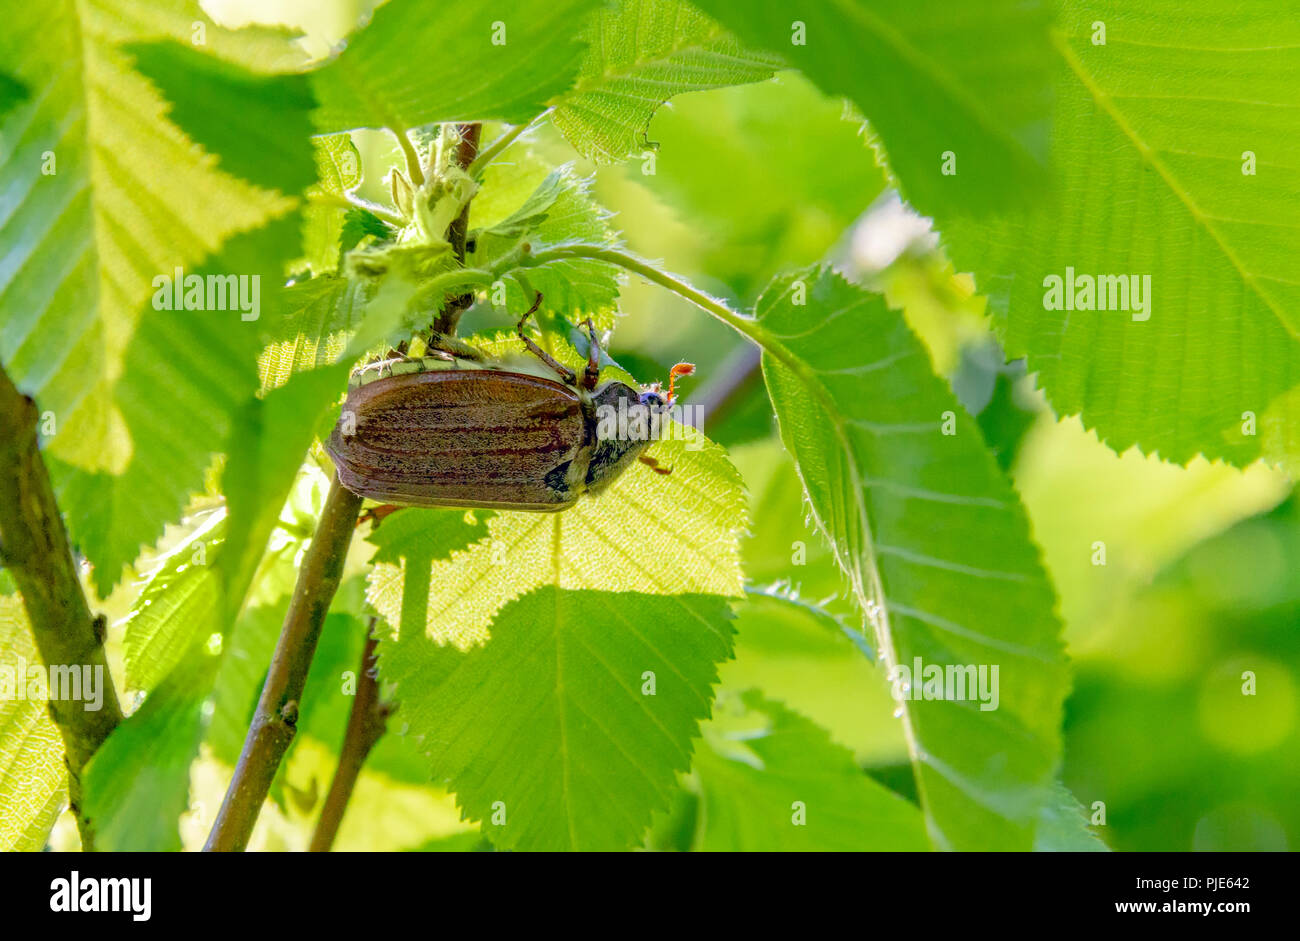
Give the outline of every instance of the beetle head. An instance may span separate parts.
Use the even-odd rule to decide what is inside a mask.
[[[657,382],[643,388],[639,396],[639,402],[654,411],[659,412],[666,411],[676,402],[675,385],[677,378],[692,374],[696,367],[690,363],[681,362],[672,367],[669,374],[669,387],[666,393],[662,390],[662,384]]]
[[[675,382],[678,377],[690,374],[694,368],[691,364],[679,364],[670,371],[669,387],[666,393],[659,383],[636,389],[616,380],[604,384],[594,392],[592,399],[597,418],[596,435],[597,439],[585,482],[588,491],[596,492],[608,485],[634,461],[650,443],[659,438],[670,421],[666,416],[675,405]]]

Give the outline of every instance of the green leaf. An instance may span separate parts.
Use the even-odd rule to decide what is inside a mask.
[[[333,367],[300,374],[283,387],[271,390],[264,398],[250,400],[239,415],[227,450],[229,455],[222,481],[229,510],[228,538],[217,564],[224,580],[225,623],[234,622],[294,480],[313,441],[322,416],[339,399],[347,383],[349,369],[345,363]]]
[[[147,692],[144,702],[113,731],[86,767],[83,777],[85,812],[95,824],[97,847],[107,850],[174,851],[181,849],[178,821],[189,805],[190,765],[202,740],[206,719],[203,707],[216,677],[224,647],[221,584],[215,563],[227,532],[226,512],[219,510],[197,521],[197,525],[160,563],[133,606],[123,643],[127,690]],[[212,644],[214,636],[222,639],[222,645]]]
[[[244,26],[232,29],[217,25],[203,10],[202,4],[188,0],[110,0],[84,13],[86,19],[105,40],[118,44],[163,39],[170,39],[182,44],[197,46],[223,61],[265,73],[298,71],[307,63],[308,57],[295,30],[279,26]]]
[[[126,358],[124,375],[116,387],[115,400],[133,439],[134,451],[128,467],[119,475],[86,472],[56,461],[50,463],[61,506],[68,517],[72,538],[94,566],[93,580],[99,594],[105,597],[143,545],[154,544],[166,523],[178,518],[190,494],[200,488],[214,454],[227,445],[239,411],[258,390],[257,355],[263,349],[264,334],[279,320],[283,262],[297,253],[298,218],[290,217],[231,240],[222,253],[192,274],[258,278],[259,320],[246,320],[240,309],[222,310],[149,310],[133,338]]]
[[[474,4],[430,4],[409,0],[394,0],[378,9],[369,25],[350,38],[344,52],[310,75],[321,106],[314,116],[319,132],[329,133],[360,128],[409,128],[437,122],[488,120],[524,123],[543,111],[551,98],[571,86],[584,50],[577,37],[584,17],[599,5],[599,0],[524,0],[497,10]]]
[[[846,592],[842,576],[827,539],[818,531],[808,512],[807,498],[792,459],[782,446],[778,437],[774,435],[764,441],[731,449],[728,456],[743,473],[750,495],[750,518],[765,522],[749,532],[742,545],[743,568],[750,582],[757,585],[778,584],[788,585],[802,596],[820,601]]]
[[[992,712],[973,699],[908,699],[902,714],[931,838],[939,848],[1028,849],[1059,760],[1061,711],[1068,684],[1053,597],[1018,498],[986,449],[979,429],[931,370],[926,351],[898,313],[888,310],[883,300],[848,283],[826,267],[778,277],[758,301],[756,333],[764,344],[763,369],[785,444],[794,456],[816,520],[831,542],[887,665],[975,665],[998,666],[1000,701]],[[954,434],[943,434],[943,423],[951,421]]]
[[[6,160],[0,170],[0,213],[7,221],[0,233],[0,307],[0,359],[18,386],[56,416],[58,431],[50,445],[51,453],[90,470],[123,470],[133,454],[124,419],[110,396],[133,332],[153,292],[152,278],[201,261],[234,233],[252,229],[292,209],[292,200],[228,176],[164,117],[167,106],[155,89],[133,68],[120,43],[174,36],[188,42],[194,24],[205,24],[209,50],[232,54],[271,54],[264,32],[237,38],[213,25],[192,3],[141,3],[119,0],[88,6],[63,1],[13,9],[0,36],[0,57],[15,79],[43,92],[9,110],[0,121],[0,139],[6,140]]]
[[[846,114],[842,100],[824,95],[799,73],[785,72],[772,81],[679,99],[655,118],[653,128],[659,147],[653,176],[630,172],[629,176],[671,205],[699,236],[698,254],[689,268],[722,281],[749,304],[776,273],[793,265],[811,264],[825,257],[887,186],[885,170],[876,162],[863,133],[861,119]],[[707,159],[700,159],[701,142],[707,142]]]
[[[542,249],[575,243],[614,246],[619,240],[609,221],[611,214],[597,204],[590,194],[591,179],[578,178],[569,165],[552,171],[520,207],[507,217],[475,233],[475,249],[465,259],[469,267],[491,268],[526,242],[534,253]],[[518,278],[523,275],[528,286],[544,295],[543,311],[578,322],[590,317],[603,329],[613,325],[620,285],[620,272],[614,265],[594,259],[566,259],[505,274],[502,279],[506,287],[505,308],[520,312],[529,309],[533,299]]]
[[[67,799],[62,739],[47,710],[45,699],[27,699],[28,669],[45,669],[34,642],[21,597],[13,594],[0,594],[0,701],[0,852],[41,850]]]
[[[249,728],[284,620],[290,594],[294,586],[308,535],[299,538],[278,538],[269,552],[247,599],[234,631],[225,633],[220,666],[212,688],[212,715],[203,740],[216,759],[234,767]],[[311,475],[304,475],[295,487],[294,511],[307,514],[301,521],[306,534],[314,532],[312,513],[317,511],[324,498],[324,486],[320,487],[319,499],[312,499],[310,493],[320,481],[313,480]],[[309,703],[303,702],[300,708],[310,710]],[[344,590],[335,596],[336,603]]]
[[[85,812],[96,825],[96,848],[106,851],[144,851],[163,852],[180,850],[179,818],[189,807],[190,765],[202,740],[205,702],[221,659],[207,649],[206,635],[197,639],[139,709],[122,722],[99,748],[83,772]]]
[[[701,792],[701,825],[695,848],[705,851],[915,851],[929,849],[923,818],[918,808],[868,777],[856,764],[850,751],[833,743],[823,728],[752,689],[740,696],[741,716],[720,715],[703,728],[706,747],[698,748],[694,764]]]
[[[688,92],[761,81],[770,78],[782,62],[771,54],[747,50],[717,24],[681,0],[621,0],[616,6],[599,11],[592,18],[585,36],[588,46],[575,86],[556,101],[553,122],[582,155],[612,162],[652,146],[645,135],[655,111],[671,97]]]
[[[394,234],[393,228],[369,211],[354,208],[347,211],[338,239],[339,247],[345,253],[356,247],[364,239],[369,235],[380,241],[391,239]]]
[[[218,559],[218,549],[226,542],[227,518],[224,510],[217,510],[198,518],[184,539],[158,562],[133,605],[127,621],[123,645],[127,691],[151,691],[178,665],[205,627],[210,631],[218,629],[217,607],[221,604],[220,587],[209,566]]]
[[[462,553],[487,535],[487,520],[495,515],[492,511],[424,510],[396,512],[370,534],[368,540],[378,548],[372,560],[376,566],[369,579],[368,600],[403,633],[423,633],[427,623],[432,570],[436,560],[445,560],[454,553]]]
[[[371,575],[367,599],[393,628],[421,627],[435,642],[465,649],[487,641],[494,618],[508,601],[543,585],[565,590],[633,591],[665,595],[714,594],[736,598],[742,590],[736,536],[744,524],[744,498],[737,475],[715,444],[693,451],[681,440],[654,443],[647,453],[673,472],[665,477],[636,462],[604,492],[558,514],[501,512],[486,518],[486,534],[469,546],[452,549],[446,558],[437,557],[437,549],[414,546],[401,556],[395,546],[378,555]],[[373,540],[386,548],[389,537],[382,526]],[[451,545],[458,546],[467,538],[457,533]],[[427,603],[410,602],[426,595]]]
[[[408,851],[415,852],[462,852],[489,851],[493,848],[484,839],[478,831],[467,831],[446,837],[434,838]]]
[[[217,759],[232,767],[236,763],[250,724],[284,620],[286,604],[267,604],[246,610],[231,638],[213,684],[212,719],[205,733],[204,741]]]
[[[308,140],[313,132],[307,114],[315,104],[307,79],[301,75],[262,75],[194,51],[187,43],[136,44],[128,47],[139,71],[151,80],[170,102],[170,119],[180,126],[191,139],[219,158],[222,168],[234,176],[288,194],[300,193],[316,180],[316,167]]]
[[[383,222],[364,210],[348,209],[309,201],[304,213],[304,261],[316,277],[335,273],[340,266],[341,253],[351,249],[368,231],[386,237],[389,231]],[[312,138],[318,182],[308,190],[308,198],[326,196],[342,197],[360,185],[363,179],[360,154],[348,134]],[[358,232],[358,219],[362,225]]]
[[[259,376],[263,390],[284,386],[293,373],[320,368],[336,362],[343,356],[351,336],[360,326],[373,292],[373,286],[360,280],[325,276],[294,283],[283,292],[284,314],[273,332],[270,343],[259,358]]]
[[[1046,129],[1050,100],[1049,14],[1044,3],[1001,0],[956,4],[943,0],[838,0],[793,8],[781,0],[699,0],[698,5],[751,46],[779,53],[827,93],[847,96],[858,106],[884,144],[905,196],[927,214],[944,209],[993,212],[1046,183]],[[955,154],[955,174],[942,173],[946,152]]]
[[[370,350],[386,348],[414,330],[428,327],[432,314],[414,301],[423,287],[427,289],[424,296],[436,299],[435,304],[441,304],[443,297],[453,289],[470,284],[470,279],[460,278],[461,270],[453,267],[453,261],[449,255],[444,262],[448,270],[442,272],[447,290],[435,291],[428,286],[437,282],[433,279],[421,282],[419,276],[404,270],[390,271],[373,287],[363,316],[351,335],[343,357],[348,362],[354,361]]]
[[[1068,0],[1053,40],[1057,104],[1052,136],[1056,198],[1026,212],[978,225],[940,220],[956,263],[976,273],[1010,357],[1025,356],[1058,415],[1078,414],[1117,453],[1134,446],[1182,464],[1199,453],[1244,466],[1267,453],[1262,434],[1246,425],[1248,411],[1260,421],[1300,380],[1300,265],[1294,208],[1300,189],[1300,173],[1286,156],[1300,147],[1300,109],[1295,108],[1295,77],[1300,67],[1300,22],[1293,11],[1267,2],[1188,18],[1184,6],[1165,0],[1117,16],[1113,5]],[[1140,310],[1129,297],[1128,309],[1048,310],[1047,277],[1066,278],[1068,268],[1081,277],[1119,276],[1151,279]],[[1094,21],[1106,22],[1106,45],[1093,45]],[[1284,407],[1278,416],[1283,427],[1295,428],[1294,417]],[[1245,174],[1247,151],[1255,157],[1254,175]]]
[[[1054,785],[1051,798],[1043,807],[1039,827],[1035,837],[1034,850],[1052,852],[1106,852],[1108,848],[1089,828],[1085,812],[1069,789],[1058,780]]]
[[[26,100],[30,95],[26,85],[3,73],[0,73],[0,116],[20,102]]]
[[[362,182],[360,155],[346,133],[314,138],[310,116],[316,102],[308,79],[302,75],[265,75],[204,56],[174,42],[132,46],[138,68],[160,88],[172,104],[170,117],[194,140],[220,159],[223,168],[237,177],[288,193],[307,192],[309,200],[303,211],[304,264],[319,275],[337,271],[345,208],[310,201],[311,197],[341,196]]]
[[[435,776],[448,778],[467,814],[485,822],[485,831],[498,846],[518,848],[623,848],[639,841],[655,810],[666,805],[675,770],[685,769],[697,720],[706,716],[717,663],[730,654],[730,600],[742,590],[736,537],[744,525],[744,499],[738,477],[716,445],[671,440],[654,443],[649,454],[673,472],[666,477],[637,462],[602,493],[558,514],[504,512],[488,515],[408,510],[389,518],[371,538],[378,546],[367,599],[401,636],[380,642],[380,675],[396,684],[400,719],[431,753]],[[500,832],[489,821],[496,800],[506,800],[513,827]],[[657,696],[641,696],[647,669],[657,674]],[[608,792],[610,773],[621,783],[595,804],[589,795]],[[483,780],[480,768],[498,768],[499,777]],[[531,728],[518,742],[508,729]],[[447,735],[452,722],[464,728],[464,734]]]
[[[483,647],[462,652],[417,632],[380,645],[384,679],[397,682],[401,717],[427,753],[437,778],[446,779],[466,817],[483,821],[483,831],[499,848],[531,850],[619,850],[640,842],[654,812],[668,807],[677,772],[686,770],[699,721],[708,716],[716,664],[731,653],[728,600],[716,595],[561,590],[549,584],[512,601],[494,619],[494,638]],[[655,695],[644,694],[649,673],[654,675]]]
[[[219,744],[233,735],[229,723],[247,716],[230,708],[240,697],[231,690],[247,678],[258,690],[282,619],[281,607],[274,604],[275,586],[287,588],[287,581],[268,576],[255,594],[262,604],[235,622],[274,520],[265,507],[281,508],[284,487],[266,480],[263,493],[274,494],[256,513],[244,505],[253,497],[241,491],[256,480],[249,470],[229,468],[240,482],[231,495],[231,519],[219,510],[166,557],[134,605],[124,644],[128,688],[149,691],[144,703],[113,732],[86,769],[86,804],[102,846],[116,850],[170,851],[180,849],[178,820],[190,803],[190,765],[207,735],[216,704],[231,710],[216,735]],[[267,406],[272,417],[290,400]],[[279,477],[284,469],[271,466],[259,469]],[[246,518],[236,523],[235,512]]]
[[[744,601],[736,606],[736,657],[720,669],[722,688],[733,690],[757,688],[822,727],[836,744],[850,749],[859,763],[870,766],[895,765],[909,760],[901,723],[890,715],[895,707],[886,678],[875,666],[870,644],[857,628],[855,616],[835,616],[814,603],[775,592],[770,594],[749,588]],[[763,529],[774,523],[763,516],[753,518],[766,520]]]

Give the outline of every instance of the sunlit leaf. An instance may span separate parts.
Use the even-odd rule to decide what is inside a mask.
[[[325,276],[295,283],[284,291],[284,315],[259,359],[259,373],[264,390],[281,386],[296,372],[314,369],[336,362],[343,356],[351,336],[360,325],[372,294],[372,287],[364,282],[346,278]]]
[[[40,850],[67,799],[62,739],[47,710],[45,699],[28,699],[29,669],[45,669],[34,642],[21,598],[13,594],[0,594],[0,701],[0,852]]]
[[[52,453],[89,470],[121,471],[132,458],[132,443],[125,418],[110,396],[133,332],[154,290],[153,278],[199,263],[234,233],[254,228],[293,207],[287,197],[230,177],[165,118],[167,105],[157,91],[133,68],[120,43],[174,36],[188,42],[193,24],[206,24],[210,50],[265,56],[272,51],[261,32],[232,40],[190,3],[141,3],[125,0],[87,6],[62,0],[54,4],[14,7],[0,36],[0,60],[16,79],[42,92],[10,109],[0,122],[6,152],[0,185],[0,359],[19,387],[57,417],[58,432],[50,446]]]
[[[887,666],[986,667],[999,669],[998,701],[948,698],[921,699],[921,682],[900,706],[931,839],[941,848],[1029,848],[1059,760],[1061,709],[1068,683],[1053,596],[1016,495],[986,449],[978,428],[931,369],[926,352],[899,313],[888,310],[882,298],[851,285],[828,268],[814,268],[777,278],[760,299],[756,315],[767,344],[762,364],[786,446],[794,456],[817,522],[831,541]]]
[[[1181,464],[1199,453],[1245,466],[1260,456],[1287,459],[1265,447],[1262,417],[1300,381],[1300,265],[1294,208],[1300,195],[1300,170],[1286,156],[1300,147],[1300,109],[1295,108],[1295,78],[1300,66],[1300,19],[1287,7],[1262,1],[1188,17],[1184,6],[1169,0],[1141,5],[1068,0],[1053,38],[1057,101],[1052,136],[1055,198],[1024,212],[977,224],[939,219],[956,263],[977,276],[1010,357],[1025,356],[1058,415],[1076,414],[1118,453],[1134,446]],[[1293,430],[1295,416],[1284,409],[1276,417]],[[1049,297],[1052,276],[1059,281],[1060,300]]]
[[[169,103],[169,117],[208,153],[218,156],[221,168],[235,177],[288,194],[300,193],[316,180],[316,169],[307,140],[313,131],[306,115],[315,103],[306,78],[300,75],[262,75],[195,51],[191,45],[174,43],[136,44],[128,47],[138,69],[163,92]]]
[[[234,621],[284,503],[323,415],[340,397],[346,385],[348,368],[344,365],[303,373],[281,388],[272,390],[263,398],[251,400],[239,414],[227,450],[229,454],[222,481],[229,511],[227,542],[217,563],[223,576],[227,623]]]
[[[218,609],[221,602],[219,585],[209,564],[215,562],[226,537],[227,520],[225,511],[217,510],[198,518],[183,540],[166,556],[161,559],[140,592],[127,622],[124,646],[127,691],[148,691],[154,689],[179,663],[206,625],[209,632],[218,628]]]
[[[280,319],[282,264],[296,253],[298,219],[291,217],[231,240],[220,255],[193,273],[198,277],[234,275],[249,291],[241,299],[252,309],[255,288],[258,310],[246,310],[228,298],[225,309],[149,310],[132,340],[114,397],[134,442],[134,454],[124,474],[90,473],[56,462],[51,463],[61,505],[68,518],[72,538],[94,566],[94,582],[101,596],[106,595],[143,546],[155,543],[165,524],[178,518],[191,493],[200,489],[214,455],[227,446],[238,413],[258,390],[257,356],[263,347],[263,335]]]
[[[419,632],[382,645],[381,668],[385,680],[396,682],[401,720],[429,758],[438,782],[445,780],[468,818],[483,821],[483,831],[497,847],[534,850],[619,850],[639,842],[655,811],[667,807],[677,772],[686,770],[699,721],[708,717],[717,664],[731,652],[728,599],[717,595],[562,590],[549,584],[508,603],[494,619],[492,641],[467,651],[437,644]]]
[[[499,512],[486,520],[486,534],[478,541],[443,558],[415,548],[398,565],[382,554],[370,579],[369,600],[394,628],[420,624],[420,604],[411,609],[407,600],[426,589],[425,632],[434,641],[466,649],[489,640],[493,620],[506,602],[542,585],[568,590],[635,591],[668,595],[711,594],[733,597],[740,592],[740,573],[735,540],[744,520],[744,501],[737,476],[715,445],[691,452],[683,441],[662,441],[648,452],[674,472],[666,477],[635,463],[606,491],[558,514]],[[386,538],[383,526],[375,538],[382,546]]]
[[[848,750],[833,743],[823,728],[752,689],[740,696],[741,716],[721,715],[705,727],[704,744],[698,748],[693,768],[700,781],[702,823],[696,848],[706,851],[915,851],[929,849],[920,809],[866,776]]]
[[[1048,28],[1051,13],[1045,3],[1001,0],[956,4],[943,0],[837,0],[794,8],[781,0],[699,0],[698,5],[751,46],[776,52],[828,93],[846,96],[857,105],[883,143],[906,197],[925,213],[949,210],[992,212],[1027,193],[1046,188],[1046,136],[1051,98]]]
[[[321,107],[314,117],[319,131],[334,132],[366,127],[410,128],[434,122],[484,120],[524,123],[542,111],[550,98],[568,87],[577,73],[583,48],[577,37],[584,17],[598,6],[598,0],[524,0],[496,10],[476,4],[429,4],[411,0],[394,0],[375,11],[372,21],[349,39],[345,51],[310,76]],[[428,57],[435,48],[445,63],[460,63],[455,67],[439,67]]]
[[[466,814],[483,822],[495,845],[522,848],[614,848],[634,845],[673,789],[674,772],[686,769],[696,722],[707,716],[717,663],[730,654],[730,600],[741,591],[736,538],[745,518],[738,478],[715,446],[672,440],[655,443],[650,453],[673,473],[664,476],[636,463],[606,491],[558,514],[499,512],[482,521],[449,511],[427,514],[431,537],[421,540],[415,531],[426,511],[404,511],[383,524],[371,539],[379,544],[369,598],[401,636],[380,643],[381,676],[397,685],[400,720],[430,755],[437,781],[445,774]],[[505,764],[492,757],[514,741],[512,727],[536,744]],[[500,832],[489,822],[495,801],[505,800],[515,828]],[[619,799],[592,804],[591,795],[609,790],[608,775],[617,777]],[[449,740],[448,723],[462,725],[472,718],[474,733]],[[648,671],[654,675],[656,695],[642,694]],[[502,710],[499,719],[484,719],[487,703]],[[484,780],[481,768],[498,767],[501,777]]]
[[[526,243],[534,254],[542,249],[576,242],[601,245],[617,244],[617,236],[609,222],[610,214],[591,198],[590,181],[576,177],[569,166],[551,172],[513,214],[475,233],[475,250],[466,257],[469,266],[488,268]],[[543,294],[545,311],[579,323],[590,316],[602,329],[612,325],[619,291],[620,273],[614,265],[594,259],[565,259],[504,276],[506,309],[521,313],[531,306],[533,298],[523,285]]]
[[[383,223],[361,210],[350,210],[309,201],[304,213],[304,254],[307,265],[316,276],[337,272],[341,253],[357,243],[354,238],[349,245],[345,239],[345,231],[350,221],[359,216],[379,224],[378,232],[383,233]],[[327,195],[341,197],[358,186],[362,180],[360,154],[347,134],[313,138],[318,182],[308,190],[308,199]]]
[[[671,97],[688,92],[769,79],[781,61],[772,54],[747,50],[715,22],[680,0],[623,0],[593,16],[585,37],[588,46],[575,86],[557,100],[553,117],[555,124],[581,154],[609,162],[651,147],[645,133],[656,110]]]

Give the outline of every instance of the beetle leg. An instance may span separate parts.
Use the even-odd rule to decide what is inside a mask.
[[[542,293],[537,291],[534,303],[518,322],[516,328],[517,334],[530,352],[555,371],[570,385],[576,384],[577,377],[575,372],[557,361],[526,334],[525,326],[530,317],[535,313],[540,306],[542,299]]]
[[[482,352],[461,339],[444,334],[435,332],[430,335],[427,341],[428,355],[446,359],[462,359],[480,363],[486,359]]]
[[[642,454],[637,456],[640,462],[645,464],[649,467],[656,473],[662,475],[670,475],[673,468],[661,466],[655,458]]]
[[[365,523],[370,522],[377,527],[382,521],[386,517],[402,507],[391,504],[381,504],[367,509],[359,515],[356,525],[358,528]]]
[[[589,339],[589,354],[582,381],[582,388],[592,392],[596,387],[599,377],[599,362],[601,350],[592,321],[589,317],[585,323]]]

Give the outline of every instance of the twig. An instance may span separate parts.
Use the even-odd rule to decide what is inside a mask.
[[[543,117],[550,112],[548,111],[527,123],[518,125],[503,133],[478,155],[466,168],[469,175],[476,179],[483,172],[485,168],[521,136],[530,129],[536,126]]]
[[[361,769],[372,748],[384,733],[390,708],[379,699],[376,650],[377,638],[373,635],[377,618],[371,618],[368,636],[361,659],[356,689],[338,763],[309,847],[310,852],[328,852],[336,836]]]
[[[101,709],[88,711],[81,702],[51,697],[48,709],[64,740],[70,802],[85,851],[94,850],[93,824],[82,811],[81,773],[87,762],[123,718],[103,649],[104,619],[91,616],[47,470],[39,451],[37,433],[38,410],[31,398],[20,394],[6,373],[0,368],[0,555],[12,574],[24,603],[39,653],[47,666],[88,667],[102,678],[103,700]]]
[[[454,336],[462,313],[472,305],[474,296],[471,292],[447,299],[433,327],[435,333]],[[468,169],[473,163],[478,152],[481,130],[480,122],[458,125],[459,143],[456,153],[457,164],[462,169]],[[451,244],[458,263],[464,264],[471,201],[467,202],[448,230],[448,240]]]
[[[299,703],[325,617],[340,580],[347,553],[363,499],[342,486],[335,475],[313,538],[305,556],[259,702],[227,793],[205,847],[206,851],[242,851],[247,844],[264,801],[283,758],[295,734]]]
[[[472,164],[478,151],[482,124],[476,123],[458,125],[459,142],[456,152],[456,163],[462,169],[466,169]],[[451,224],[448,231],[448,239],[452,246],[458,261],[464,262],[470,205],[468,201],[457,217]]]
[[[537,252],[503,256],[488,274],[497,277],[510,266],[520,264],[530,267],[545,265],[553,261],[576,258],[590,258],[613,264],[663,287],[682,297],[729,326],[784,363],[801,376],[808,375],[809,369],[781,343],[781,337],[769,331],[754,317],[735,311],[722,300],[712,296],[645,260],[620,249],[601,245],[577,243],[557,246]]]
[[[761,349],[751,344],[746,343],[736,347],[714,372],[715,377],[693,398],[694,402],[702,411],[705,423],[711,430],[733,409],[758,378],[761,361]]]

